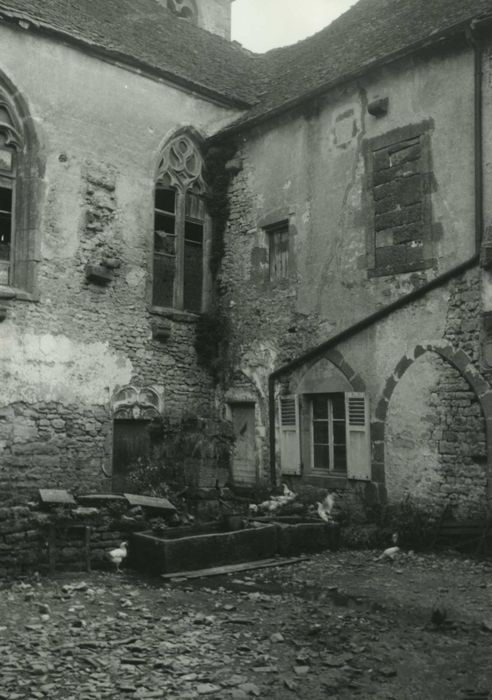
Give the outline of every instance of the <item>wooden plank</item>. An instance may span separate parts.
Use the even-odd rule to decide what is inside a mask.
[[[166,498],[158,498],[125,493],[124,496],[131,506],[138,506],[152,508],[152,509],[170,512],[175,512],[176,508]]]
[[[285,566],[300,563],[309,559],[308,557],[296,557],[285,559],[267,559],[259,561],[249,562],[231,565],[227,565],[199,570],[178,572],[160,575],[163,579],[168,580],[179,578],[186,579],[192,579],[204,577],[210,577],[230,574],[240,572],[280,566]]]
[[[59,489],[39,489],[39,496],[42,503],[46,504],[61,505],[75,505],[75,499],[68,491]]]
[[[94,505],[96,506],[105,505],[112,502],[116,502],[125,500],[122,495],[114,494],[86,494],[77,497],[77,502],[86,505]]]

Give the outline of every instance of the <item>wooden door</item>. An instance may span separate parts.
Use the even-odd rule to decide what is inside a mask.
[[[233,465],[232,472],[234,484],[241,485],[254,485],[256,482],[256,475],[257,471],[256,466],[255,431],[255,405],[250,403],[239,403],[231,405],[232,419],[234,428],[235,442],[233,457]]]
[[[121,492],[127,490],[127,477],[136,466],[138,460],[145,460],[150,455],[150,442],[149,427],[150,423],[147,421],[125,420],[116,420],[114,424],[113,451],[113,471],[112,488],[113,492]]]

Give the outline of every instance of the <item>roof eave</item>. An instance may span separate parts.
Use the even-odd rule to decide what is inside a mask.
[[[37,31],[46,36],[53,36],[67,44],[90,51],[95,56],[105,61],[161,81],[185,90],[189,93],[196,94],[222,106],[232,107],[244,110],[250,109],[252,104],[241,98],[234,96],[227,96],[204,85],[140,60],[130,55],[114,50],[108,49],[103,46],[59,29],[22,13],[10,13],[0,8],[0,21],[6,21],[9,26],[20,31]]]
[[[357,79],[371,71],[382,67],[401,59],[412,55],[421,50],[432,47],[440,42],[462,34],[466,35],[470,26],[485,23],[492,21],[492,12],[485,15],[480,15],[454,25],[443,32],[439,32],[422,40],[376,60],[365,63],[356,70],[338,77],[281,104],[261,114],[235,122],[210,137],[209,141],[214,141],[224,137],[232,136],[255,127],[325,94],[329,91]]]

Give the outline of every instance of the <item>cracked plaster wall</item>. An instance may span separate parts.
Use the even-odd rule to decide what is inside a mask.
[[[470,50],[457,51],[404,60],[330,93],[317,101],[248,134],[242,144],[243,171],[233,181],[231,192],[232,206],[222,280],[225,304],[230,308],[233,330],[232,361],[237,375],[251,375],[250,359],[259,345],[271,348],[262,373],[265,378],[271,371],[463,261],[474,253],[473,92],[473,56]],[[432,221],[439,224],[433,243],[436,264],[428,270],[370,278],[366,233],[373,220],[372,200],[364,155],[364,143],[395,130],[429,121],[432,171]],[[476,357],[477,348],[469,350],[478,337],[453,336],[453,329],[469,311],[477,317],[480,309],[479,287],[473,277],[464,276],[461,292],[470,298],[469,308],[452,306],[450,287],[439,290],[346,343],[348,361],[365,382],[374,409],[388,378],[406,350],[419,340],[441,340],[446,335]],[[268,281],[267,266],[258,249],[265,246],[262,226],[287,218],[291,223],[289,278],[273,284]],[[379,97],[389,97],[389,114],[378,119],[367,112],[368,103]],[[269,470],[267,456],[262,464],[265,475]],[[376,473],[375,481],[384,481],[384,474]]]
[[[38,481],[25,477],[25,484],[79,486],[101,481],[100,463],[103,458],[108,469],[111,459],[110,431],[111,419],[110,399],[115,389],[130,383],[163,386],[165,415],[178,417],[184,412],[206,413],[211,411],[211,380],[197,365],[194,347],[194,322],[171,319],[168,342],[154,341],[151,326],[161,318],[149,312],[153,230],[153,199],[154,173],[160,149],[175,129],[189,124],[207,136],[234,118],[234,111],[210,103],[198,97],[89,56],[61,44],[2,26],[0,30],[2,49],[1,69],[27,100],[41,144],[41,159],[45,162],[44,195],[39,207],[41,215],[34,223],[40,242],[40,259],[37,265],[38,302],[11,301],[6,322],[0,326],[0,368],[2,375],[0,406],[14,426],[5,430],[0,457],[1,482],[22,480],[54,437],[43,431],[30,440],[29,465],[12,461],[15,423],[34,406],[37,427],[46,410],[51,417],[59,413],[67,423],[69,413],[81,412],[88,425],[83,455],[88,466],[81,472],[74,469],[72,435],[60,423],[56,429],[55,458],[36,471]],[[95,284],[86,278],[86,266],[104,266],[109,278],[105,284]],[[91,441],[92,414],[99,420],[105,416],[99,430],[104,439]],[[63,435],[70,448],[60,447]]]

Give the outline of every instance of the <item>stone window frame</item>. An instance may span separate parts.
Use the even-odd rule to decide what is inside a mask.
[[[6,144],[13,149],[16,166],[12,215],[11,268],[8,285],[0,285],[0,298],[17,299],[28,301],[38,300],[37,279],[37,268],[41,258],[40,248],[41,244],[39,232],[40,207],[43,185],[44,166],[40,158],[40,148],[33,122],[26,102],[17,89],[0,70],[0,107],[7,116],[0,119],[0,133],[4,136]]]
[[[366,169],[367,198],[369,213],[366,234],[366,261],[369,278],[411,273],[425,270],[436,266],[434,238],[435,225],[433,221],[432,194],[434,183],[432,164],[431,139],[431,133],[434,128],[433,120],[426,120],[420,123],[398,128],[364,142],[364,156]],[[375,175],[374,162],[376,153],[413,139],[419,139],[421,148],[420,162],[421,166],[419,173],[421,177],[422,191],[421,199],[422,207],[421,236],[423,251],[422,259],[414,262],[382,266],[377,265],[376,256],[376,233],[375,220],[376,214],[374,192],[374,188],[378,186],[375,182]]]
[[[167,141],[160,153],[154,181],[154,216],[156,208],[156,192],[159,187],[175,191],[176,262],[174,283],[173,302],[171,306],[164,306],[154,303],[155,255],[155,240],[152,245],[152,270],[150,286],[151,303],[150,308],[151,312],[170,317],[174,319],[192,320],[200,314],[206,312],[210,304],[212,285],[212,279],[209,262],[211,254],[212,234],[212,220],[207,211],[206,204],[207,186],[204,173],[205,168],[202,153],[202,140],[191,127],[186,127],[174,133]],[[184,302],[184,260],[186,196],[188,192],[202,198],[205,208],[203,222],[203,243],[201,305],[200,312],[186,310]],[[153,231],[154,240],[156,231],[154,220]]]
[[[288,218],[264,227],[266,237],[268,253],[268,267],[269,283],[274,284],[289,278],[290,269],[289,264],[291,241],[290,222]],[[281,259],[281,244],[286,237],[287,243],[287,248],[284,260]],[[280,264],[274,264],[280,262]]]
[[[254,279],[263,286],[270,288],[282,287],[288,285],[295,275],[294,244],[294,237],[296,233],[295,219],[296,215],[295,211],[286,211],[285,208],[280,207],[273,210],[258,220],[256,226],[256,244],[255,251],[261,252],[261,270],[254,275]],[[286,273],[283,277],[271,278],[270,258],[271,254],[271,243],[270,236],[278,230],[284,228],[288,231],[288,256]]]

